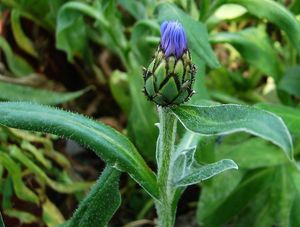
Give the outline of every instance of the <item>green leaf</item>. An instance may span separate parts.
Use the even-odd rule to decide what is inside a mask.
[[[208,213],[204,212],[205,216],[200,213],[199,219],[198,221],[204,226],[211,227],[220,226],[230,220],[234,216],[241,212],[244,207],[259,193],[263,190],[270,181],[273,174],[272,170],[268,169],[251,175],[244,178],[240,184],[232,191],[228,197],[222,199],[220,203],[216,203],[214,208]],[[208,206],[208,204],[205,205]]]
[[[36,194],[31,191],[24,183],[22,180],[22,175],[20,166],[8,155],[1,150],[0,153],[0,161],[1,165],[5,167],[7,170],[12,179],[13,185],[14,190],[16,195],[19,199],[37,204],[39,203],[39,200]]]
[[[146,67],[150,62],[151,57],[153,56],[154,52],[157,47],[159,43],[159,38],[160,30],[159,26],[157,22],[153,20],[139,20],[134,26],[131,34],[131,38],[130,42],[132,50],[138,62]]]
[[[0,96],[0,100],[15,101],[28,101],[37,103],[42,104],[51,105],[55,105],[67,102],[68,101],[75,99],[81,96],[85,93],[91,89],[89,88],[88,88],[74,92],[67,92],[63,93],[59,92],[49,91],[42,89],[34,88],[26,86],[14,84],[6,82],[1,82],[0,80],[0,89],[1,91]]]
[[[119,190],[119,180],[120,172],[108,166],[103,172],[85,199],[80,203],[78,208],[71,219],[63,226],[68,227],[87,226],[85,227],[100,226],[106,226],[113,215],[120,205],[121,203],[121,196]]]
[[[251,64],[259,69],[259,70],[276,79],[278,79],[279,69],[279,63],[276,57],[276,53],[274,51],[270,41],[268,37],[263,28],[248,28],[238,32],[220,32],[210,36],[210,41],[213,43],[229,43],[235,47],[240,53],[245,60]]]
[[[222,174],[214,177],[209,180],[202,183],[201,186],[201,192],[200,197],[198,202],[197,215],[197,220],[199,224],[203,224],[203,219],[211,215],[213,216],[215,209],[223,203],[226,199],[237,187],[241,181],[244,175],[244,171],[240,169],[239,171],[235,171],[225,172]],[[207,225],[202,225],[205,226]]]
[[[292,133],[298,136],[300,136],[300,110],[298,109],[282,105],[269,104],[263,103],[259,103],[261,104],[256,104],[256,107],[272,112],[277,115],[283,118],[284,121],[287,126]]]
[[[147,17],[145,5],[143,5],[143,3],[139,1],[133,0],[118,0],[118,3],[128,11],[136,20],[140,20],[145,18]]]
[[[41,182],[45,182],[48,185],[54,190],[63,193],[72,193],[85,190],[89,187],[91,183],[89,182],[74,182],[65,184],[60,182],[57,182],[48,177],[44,171],[30,159],[25,155],[22,152],[19,148],[15,146],[11,146],[10,148],[9,146],[10,154],[10,155],[16,159],[25,166],[38,177],[40,178]]]
[[[295,192],[295,197],[294,199],[292,208],[290,214],[290,226],[299,226],[300,224],[300,218],[299,214],[300,210],[300,175],[299,170],[292,172],[292,179],[291,179],[293,183]]]
[[[5,4],[10,8],[19,10],[23,17],[30,20],[35,24],[42,27],[43,28],[50,32],[53,32],[55,25],[55,18],[50,18],[53,13],[53,10],[51,6],[60,2],[64,0],[48,0],[43,1],[31,0],[2,0],[1,2]],[[49,1],[53,2],[50,5]]]
[[[212,68],[215,68],[219,66],[219,63],[217,59],[212,50],[208,40],[208,36],[206,27],[201,23],[194,20],[188,15],[180,9],[175,5],[169,3],[165,3],[158,6],[158,20],[161,22],[167,20],[177,20],[182,24],[185,29],[187,36],[191,52],[194,53],[205,62]]]
[[[129,77],[129,85],[132,104],[131,109],[129,115],[128,123],[128,127],[129,135],[131,139],[136,145],[139,151],[149,159],[154,159],[155,155],[156,139],[157,139],[158,131],[157,127],[155,125],[158,121],[157,113],[156,112],[155,107],[152,102],[148,101],[142,91],[143,85],[142,75],[137,74],[137,70],[128,73]]]
[[[5,37],[0,36],[0,50],[1,48],[3,52],[7,63],[9,68],[14,75],[18,77],[20,77],[25,76],[30,74],[34,71],[30,65],[22,58],[19,56],[14,54],[9,44],[4,38]]]
[[[56,32],[56,45],[57,49],[65,51],[67,54],[68,61],[73,62],[74,55],[80,55],[85,52],[88,47],[88,39],[86,26],[82,15],[79,11],[69,10],[67,6],[63,6],[60,10],[58,14]]]
[[[270,212],[269,216],[273,219],[273,225],[276,224],[279,226],[290,226],[290,213],[293,203],[295,196],[295,188],[292,181],[292,177],[291,172],[296,171],[291,168],[286,168],[289,166],[282,166],[277,168],[273,177],[273,183],[269,195],[271,199],[268,199],[270,206],[268,207],[272,207],[272,209],[268,209]],[[257,221],[259,223],[261,219],[258,216]]]
[[[249,215],[248,219],[252,220],[253,224],[248,221],[249,225],[257,227],[271,226],[275,225],[280,226],[298,226],[296,225],[292,225],[291,213],[292,207],[295,201],[296,192],[296,188],[293,182],[293,177],[297,176],[292,174],[295,172],[299,175],[299,171],[290,165],[284,165],[278,167],[275,169],[272,178],[268,183],[268,187],[263,190],[263,191],[253,198],[249,205],[253,210]],[[247,216],[247,214],[243,215],[238,219],[243,220],[243,216]]]
[[[14,209],[7,209],[5,210],[4,211],[5,215],[10,216],[8,217],[16,218],[22,223],[26,224],[30,224],[36,222],[38,222],[38,218],[30,213],[27,212]]]
[[[91,6],[87,4],[79,2],[72,1],[64,4],[60,9],[58,13],[57,21],[56,34],[56,47],[61,50],[64,50],[67,54],[69,62],[73,62],[74,55],[78,54],[81,55],[86,55],[88,48],[88,37],[86,25],[83,15],[87,15],[95,19],[103,25],[108,26],[108,22],[106,20],[103,16],[102,13]]]
[[[255,108],[247,106],[231,104],[225,105],[203,106],[191,106],[183,105],[172,109],[174,113],[181,122],[188,130],[205,135],[216,135],[227,134],[242,131],[261,137],[272,142],[280,147],[285,151],[289,158],[293,159],[293,147],[291,135],[281,118],[271,113]]]
[[[56,227],[60,224],[64,223],[65,220],[59,209],[46,197],[47,198],[43,198],[42,209],[43,210],[42,217],[43,222],[48,226],[46,227]]]
[[[94,121],[80,115],[45,106],[30,103],[6,102],[0,102],[0,124],[11,127],[28,130],[38,131],[55,134],[59,136],[71,139],[76,141],[82,145],[91,149],[108,164],[122,171],[128,172],[132,178],[136,180],[149,194],[155,198],[158,198],[158,192],[156,182],[156,178],[154,174],[149,168],[132,143],[124,136],[115,130],[103,124]]]
[[[1,211],[0,213],[0,227],[5,227],[5,226],[2,216]]]
[[[289,162],[288,158],[284,154],[283,152],[278,152],[279,148],[276,147],[266,141],[259,138],[248,138],[248,137],[244,140],[239,142],[231,143],[226,143],[224,140],[217,148],[217,156],[216,154],[217,159],[228,158],[234,160],[238,164],[239,168],[251,169],[281,165]]]
[[[178,187],[182,186],[186,186],[199,183],[210,178],[227,170],[232,169],[238,169],[238,167],[234,161],[229,159],[225,159],[214,163],[202,165],[199,164],[195,166],[190,166],[192,167],[185,166],[184,170],[184,174],[178,179],[173,183]],[[193,165],[193,163],[190,164]],[[175,164],[176,166],[176,161]]]
[[[292,67],[287,70],[279,83],[278,88],[281,90],[285,91],[289,94],[293,95],[299,98],[300,96],[300,91],[299,87],[300,81],[300,66],[295,66],[293,67]]]
[[[125,73],[118,70],[116,70],[110,75],[109,82],[110,90],[114,98],[118,104],[121,108],[124,113],[128,115],[129,113],[130,108],[131,104],[130,94],[128,80],[128,75]]]
[[[225,20],[232,20],[240,17],[246,13],[247,11],[245,8],[239,5],[235,4],[227,4],[223,5],[215,11],[215,12],[206,22],[207,26],[209,29],[209,30],[214,27],[219,23]]]
[[[2,197],[2,201],[1,206],[2,204],[2,209],[8,209],[12,207],[12,202],[11,202],[14,190],[13,191],[13,186],[12,177],[8,175],[5,179],[2,180],[2,186],[1,191]]]
[[[34,45],[30,39],[26,36],[21,26],[21,22],[20,19],[21,15],[19,11],[20,10],[14,9],[11,12],[11,20],[12,31],[17,44],[18,44],[18,46],[29,54],[34,57],[38,57],[38,54],[36,50],[35,49]]]
[[[21,143],[21,147],[22,149],[30,152],[32,156],[36,159],[36,161],[43,165],[46,169],[50,169],[52,167],[52,163],[48,160],[46,159],[44,155],[44,151],[42,149],[38,149],[38,148],[27,141],[25,140],[24,139]]]
[[[254,15],[259,18],[266,19],[271,22],[277,25],[281,29],[286,32],[287,35],[300,54],[300,27],[299,23],[294,15],[282,5],[272,0],[220,0],[214,5],[220,5],[228,3],[238,4],[244,6],[249,12],[249,13]]]

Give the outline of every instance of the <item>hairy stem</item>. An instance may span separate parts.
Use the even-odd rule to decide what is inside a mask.
[[[175,191],[171,184],[171,172],[170,168],[172,155],[174,151],[177,121],[176,117],[174,116],[169,108],[164,108],[160,107],[158,108],[160,120],[159,131],[159,138],[157,151],[158,174],[157,178],[159,190],[159,201],[156,202],[156,206],[158,217],[158,227],[173,227],[174,223],[176,208],[174,204],[174,197]]]

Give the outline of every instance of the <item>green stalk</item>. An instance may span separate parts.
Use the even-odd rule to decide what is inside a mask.
[[[174,116],[169,108],[158,107],[159,116],[160,120],[159,129],[159,139],[157,147],[157,152],[158,174],[157,178],[159,190],[159,201],[156,201],[156,208],[158,216],[158,227],[171,227],[174,225],[176,209],[176,205],[174,202],[175,191],[171,184],[171,161],[174,150],[175,139],[176,135],[177,121],[176,117]]]

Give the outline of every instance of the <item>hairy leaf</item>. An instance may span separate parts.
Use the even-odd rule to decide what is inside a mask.
[[[205,135],[216,135],[227,134],[242,131],[261,137],[272,142],[280,147],[285,151],[289,158],[293,158],[293,146],[291,136],[286,126],[280,117],[266,111],[247,106],[231,104],[225,105],[203,106],[190,106],[184,105],[172,109],[174,113],[181,122],[188,130]]]
[[[53,108],[36,104],[17,102],[0,102],[0,124],[10,127],[55,134],[67,138],[74,140],[86,147],[91,149],[106,162],[119,170],[128,172],[140,185],[144,187],[147,192],[155,198],[157,198],[158,194],[155,175],[149,168],[132,143],[124,136],[115,130],[103,124],[98,123],[83,116]]]
[[[185,171],[182,177],[173,183],[177,186],[186,186],[198,183],[208,179],[227,170],[232,169],[238,169],[238,167],[234,161],[228,159],[224,159],[214,163],[209,164],[199,165],[188,167],[190,166],[185,166]],[[190,164],[193,165],[193,163]]]
[[[119,190],[119,178],[120,172],[108,166],[103,172],[85,199],[80,203],[78,208],[71,219],[63,226],[68,227],[87,226],[85,227],[100,226],[106,226],[112,216],[121,204],[121,196]]]
[[[300,111],[299,109],[286,106],[282,105],[269,104],[263,103],[259,103],[261,104],[257,104],[256,106],[261,109],[272,112],[281,117],[282,117],[287,126],[292,133],[298,136],[300,136]]]

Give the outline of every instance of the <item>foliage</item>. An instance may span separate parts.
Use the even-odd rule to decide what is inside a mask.
[[[64,223],[64,218],[59,209],[47,196],[46,191],[48,187],[55,191],[63,193],[74,193],[83,192],[89,188],[92,182],[76,182],[75,175],[70,173],[71,165],[69,161],[60,153],[54,149],[51,139],[37,134],[32,134],[14,129],[9,129],[5,127],[1,126],[0,131],[1,145],[0,150],[1,178],[2,204],[1,206],[4,214],[11,217],[15,217],[19,219],[21,223],[33,223],[42,222],[49,226],[55,226],[60,223]],[[36,216],[31,214],[26,211],[22,211],[22,207],[13,205],[16,199],[21,203],[25,203],[29,206],[34,207],[41,207],[42,211],[41,216]],[[41,146],[37,149],[35,145]],[[38,185],[33,187],[34,183]]]
[[[170,222],[174,222],[177,204],[187,185],[198,184],[201,190],[197,211],[197,222],[203,226],[233,225],[238,226],[299,226],[300,222],[298,215],[300,194],[299,183],[299,78],[300,27],[298,18],[300,1],[294,0],[290,2],[271,0],[216,0],[190,1],[174,0],[167,3],[151,0],[93,0],[89,1],[35,0],[2,0],[0,4],[0,21],[8,21],[13,41],[6,35],[0,37],[1,54],[4,58],[5,72],[0,71],[0,100],[29,102],[1,102],[0,107],[0,133],[0,168],[3,215],[18,216],[23,223],[42,221],[51,227],[64,220],[61,213],[45,192],[46,186],[65,194],[85,190],[89,184],[74,182],[69,174],[70,164],[63,156],[53,149],[52,138],[8,128],[12,127],[49,133],[74,140],[83,146],[92,149],[108,166],[66,226],[97,225],[94,221],[106,225],[120,205],[119,183],[119,171],[127,172],[146,192],[155,202],[160,220],[170,215]],[[153,103],[147,101],[141,92],[143,85],[142,66],[147,66],[160,40],[159,25],[166,20],[178,20],[186,30],[193,63],[197,66],[195,86],[196,93],[188,104],[174,108],[169,111],[160,110],[157,116]],[[51,78],[47,71],[40,71],[45,63],[43,49],[37,44],[42,33],[47,33],[57,50],[63,51],[68,61],[84,79],[79,89],[62,93],[60,89],[47,89],[43,86],[28,86],[32,74],[45,74],[46,78]],[[96,86],[96,94],[109,100],[110,96],[119,107],[126,122],[126,128],[122,131],[124,135],[105,125],[79,115],[55,108],[31,103],[56,105],[71,101],[81,106],[78,97],[86,95],[92,85]],[[23,201],[42,206],[43,214],[41,218],[27,212],[12,208],[11,200],[14,196]],[[96,215],[95,208],[103,209],[103,201],[95,202],[98,197],[111,198],[111,206],[102,214]],[[102,53],[110,53],[109,71],[98,60]],[[25,182],[30,173],[42,190],[30,187]],[[104,117],[106,109],[99,105],[100,115]],[[54,159],[49,153],[54,152],[59,159]],[[239,167],[238,171],[224,171]],[[159,131],[155,125],[159,121]]]

